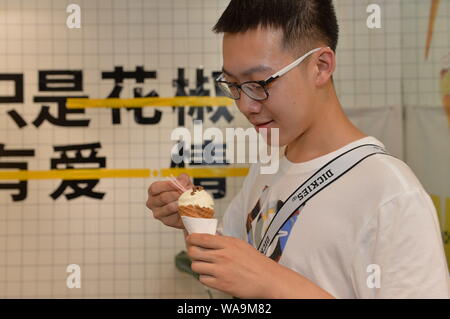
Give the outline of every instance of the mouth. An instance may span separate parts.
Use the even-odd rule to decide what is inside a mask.
[[[255,128],[258,132],[261,128],[268,128],[273,122],[273,120],[271,120],[266,122],[252,123],[255,127]]]

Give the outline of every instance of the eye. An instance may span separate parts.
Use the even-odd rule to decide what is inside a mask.
[[[263,87],[259,84],[255,82],[251,82],[253,83],[248,83],[246,84],[247,88],[253,91],[264,91]]]

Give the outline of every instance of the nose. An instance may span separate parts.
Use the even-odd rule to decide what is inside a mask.
[[[241,112],[246,115],[249,114],[260,113],[262,108],[262,103],[251,98],[241,91],[240,98],[239,100],[236,100],[236,104]]]

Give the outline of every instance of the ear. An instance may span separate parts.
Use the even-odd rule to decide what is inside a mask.
[[[318,54],[319,54],[316,60],[315,69],[315,85],[320,87],[326,84],[331,78],[336,66],[335,53],[331,48],[327,47],[320,50]]]

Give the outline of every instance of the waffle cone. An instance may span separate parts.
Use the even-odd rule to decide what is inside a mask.
[[[197,205],[193,206],[194,205],[188,205],[186,206],[179,206],[178,208],[180,216],[184,216],[198,218],[213,218],[214,214],[214,210],[205,207],[201,207]]]

